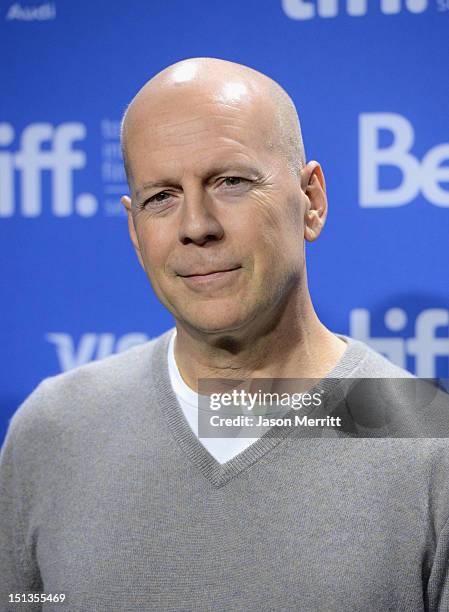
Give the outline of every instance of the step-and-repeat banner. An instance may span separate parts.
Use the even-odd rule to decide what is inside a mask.
[[[204,56],[223,58],[252,66],[277,80],[293,98],[300,114],[307,158],[320,161],[326,178],[330,208],[327,224],[318,242],[307,245],[310,290],[319,317],[332,330],[361,339],[398,364],[423,377],[446,378],[449,371],[449,0],[212,0],[118,0],[30,2],[0,0],[1,91],[0,96],[1,366],[0,443],[11,415],[40,380],[155,337],[173,325],[173,318],[158,302],[132,248],[120,196],[128,193],[119,146],[119,123],[125,107],[144,82],[167,65],[186,57]]]

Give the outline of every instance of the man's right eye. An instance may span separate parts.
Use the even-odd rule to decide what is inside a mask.
[[[154,203],[157,202],[164,202],[166,198],[162,199],[161,200],[160,196],[168,195],[167,196],[171,195],[166,192],[160,192],[151,197],[146,199],[145,201],[141,203],[140,207],[143,208],[148,204]]]

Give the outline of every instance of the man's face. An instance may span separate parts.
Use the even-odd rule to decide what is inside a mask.
[[[241,329],[257,320],[271,319],[304,274],[303,223],[303,205],[299,179],[291,175],[272,134],[274,120],[269,106],[222,95],[205,96],[191,91],[178,91],[159,102],[141,105],[135,111],[127,136],[133,214],[128,217],[130,233],[140,260],[158,297],[178,321],[203,332],[228,332]]]

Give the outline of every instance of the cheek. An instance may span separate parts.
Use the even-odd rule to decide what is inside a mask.
[[[264,261],[272,258],[275,248],[277,231],[274,221],[262,206],[253,205],[234,217],[231,222],[226,223],[226,229],[231,242],[235,245],[236,250],[244,256],[250,259],[256,267],[261,266]],[[262,266],[266,268],[266,264]]]
[[[301,202],[296,194],[287,198],[285,194],[272,194],[268,196],[264,194],[256,199],[249,223],[250,231],[253,237],[253,243],[262,254],[263,258],[278,266],[283,261],[288,260],[301,252],[303,237],[303,221],[301,213]]]
[[[147,270],[156,271],[164,267],[165,262],[170,250],[170,246],[166,238],[166,232],[160,231],[156,231],[156,228],[148,226],[141,228],[137,234],[141,252]]]

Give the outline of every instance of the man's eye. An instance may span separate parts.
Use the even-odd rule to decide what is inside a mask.
[[[160,196],[167,196],[171,195],[166,192],[159,192],[159,193],[145,200],[141,205],[141,207],[145,207],[148,204],[154,203],[163,202],[167,199]]]
[[[227,183],[227,186],[235,186],[246,180],[240,177],[226,177],[223,181],[223,183]]]
[[[165,200],[160,196],[168,196],[170,195],[166,192],[161,192],[153,196],[146,201],[150,202],[152,201],[161,202]]]
[[[145,208],[149,204],[153,204],[162,203],[166,201],[170,196],[169,192],[162,191],[147,199],[140,205],[140,208]],[[244,183],[248,182],[248,180],[241,177],[225,177],[221,183],[222,184],[226,184],[227,187],[237,186]]]

